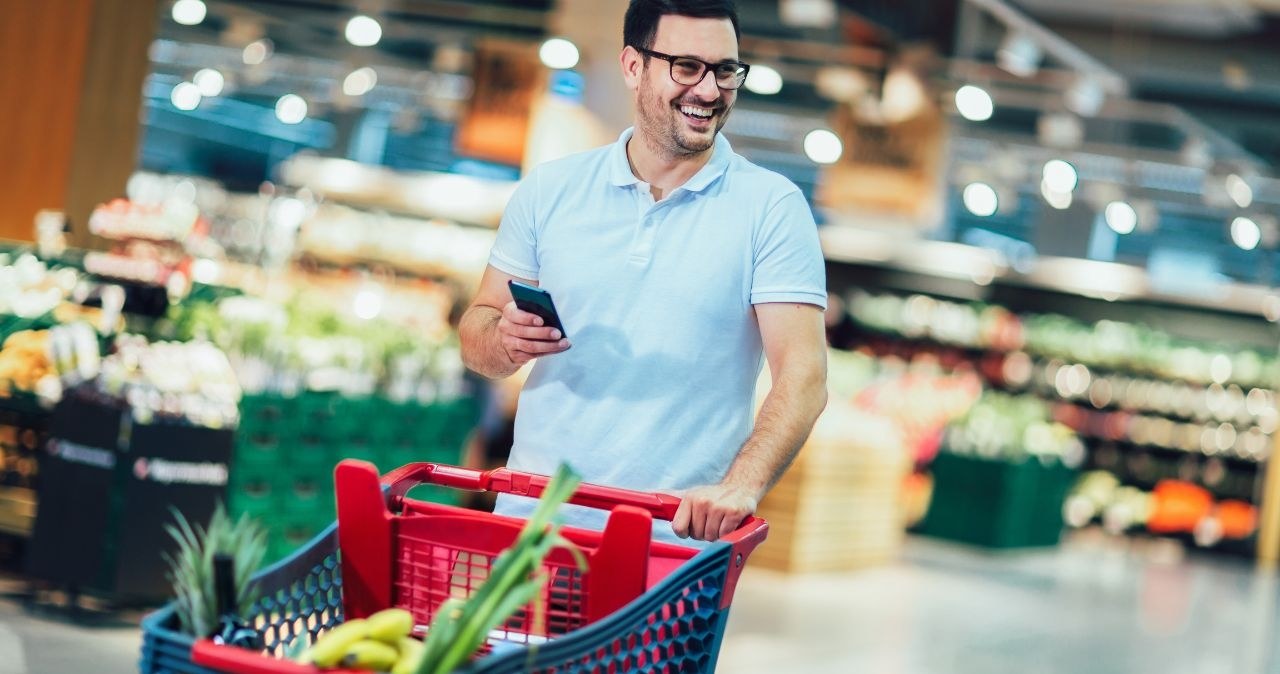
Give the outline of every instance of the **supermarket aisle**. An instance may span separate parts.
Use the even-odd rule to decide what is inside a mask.
[[[913,537],[900,564],[850,574],[792,577],[749,568],[738,590],[718,671],[722,674],[1015,674],[1039,673],[1142,674],[1262,674],[1280,671],[1273,644],[1277,641],[1277,576],[1257,573],[1245,562],[1198,557],[1176,562],[1161,548],[1110,549],[1093,540],[1077,540],[1056,551],[993,555]],[[135,615],[102,618],[93,628],[75,626],[48,612],[30,613],[0,593],[0,674],[136,673],[139,638]]]
[[[72,624],[62,616],[49,611],[29,612],[6,592],[5,598],[0,598],[0,674],[63,674],[92,672],[96,674],[128,674],[137,672],[140,632],[136,626],[138,615],[132,614],[95,620],[92,627]],[[16,584],[0,581],[0,588],[7,588]]]
[[[1024,674],[1030,672],[1112,674],[1248,674],[1280,671],[1276,655],[1277,576],[1257,573],[1244,561],[1195,558],[1178,561],[1165,546],[1135,546],[1117,551],[1096,539],[1078,539],[1057,551],[991,554],[917,538],[910,540],[902,564],[850,574],[795,578],[749,569],[737,593],[718,672],[736,674],[774,674],[778,672],[910,674]]]

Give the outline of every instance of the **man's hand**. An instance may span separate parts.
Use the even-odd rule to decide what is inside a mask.
[[[534,314],[517,309],[515,302],[511,301],[504,306],[497,327],[501,345],[507,356],[515,365],[520,366],[536,357],[563,352],[570,348],[570,344],[557,329],[543,326],[542,318]]]
[[[672,521],[672,529],[678,537],[707,541],[714,541],[736,530],[747,517],[753,515],[758,505],[758,497],[752,490],[731,484],[720,484],[692,488],[681,494],[682,501]]]

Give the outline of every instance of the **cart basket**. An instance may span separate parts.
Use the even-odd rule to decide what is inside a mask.
[[[346,460],[335,469],[339,520],[301,549],[254,576],[260,598],[247,611],[248,620],[264,636],[265,650],[258,653],[180,634],[173,603],[144,618],[141,674],[315,674],[322,670],[283,659],[285,648],[299,638],[307,644],[345,619],[363,617],[393,605],[411,611],[421,632],[445,598],[468,595],[486,578],[492,558],[511,545],[524,522],[520,519],[406,498],[407,491],[420,484],[538,497],[549,478],[505,469],[478,471],[431,463],[408,464],[380,478],[371,463]],[[603,532],[565,527],[562,533],[587,556],[588,569],[580,572],[568,550],[554,550],[543,563],[548,582],[539,603],[544,620],[535,620],[533,606],[527,606],[490,635],[489,643],[463,671],[467,674],[528,672],[643,673],[713,672],[736,582],[750,552],[766,538],[767,523],[751,516],[734,532],[701,550],[651,540],[652,519],[671,520],[680,502],[676,497],[582,484],[569,503],[611,511]]]

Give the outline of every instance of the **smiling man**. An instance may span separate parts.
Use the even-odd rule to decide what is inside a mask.
[[[624,80],[635,97],[635,125],[611,145],[542,165],[525,177],[507,207],[481,287],[460,325],[464,362],[489,378],[507,377],[530,360],[537,360],[520,397],[509,467],[548,475],[567,461],[590,482],[640,490],[677,492],[684,500],[672,524],[655,528],[656,536],[714,540],[736,529],[790,464],[825,405],[824,266],[812,213],[797,186],[737,155],[721,134],[749,68],[738,56],[738,19],[731,1],[633,0],[626,14],[620,63]],[[566,335],[515,307],[505,284],[512,279],[541,286],[553,295]],[[766,358],[774,385],[753,422],[754,385]],[[497,512],[523,516],[532,511],[533,500],[500,496]],[[604,514],[577,508],[566,511],[569,524],[600,528]]]

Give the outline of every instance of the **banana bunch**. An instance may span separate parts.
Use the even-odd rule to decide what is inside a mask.
[[[402,674],[411,674],[416,671],[423,652],[423,644],[410,635],[414,625],[413,616],[405,609],[389,608],[363,619],[354,619],[343,623],[323,635],[296,659],[300,662],[323,668],[339,667]]]

